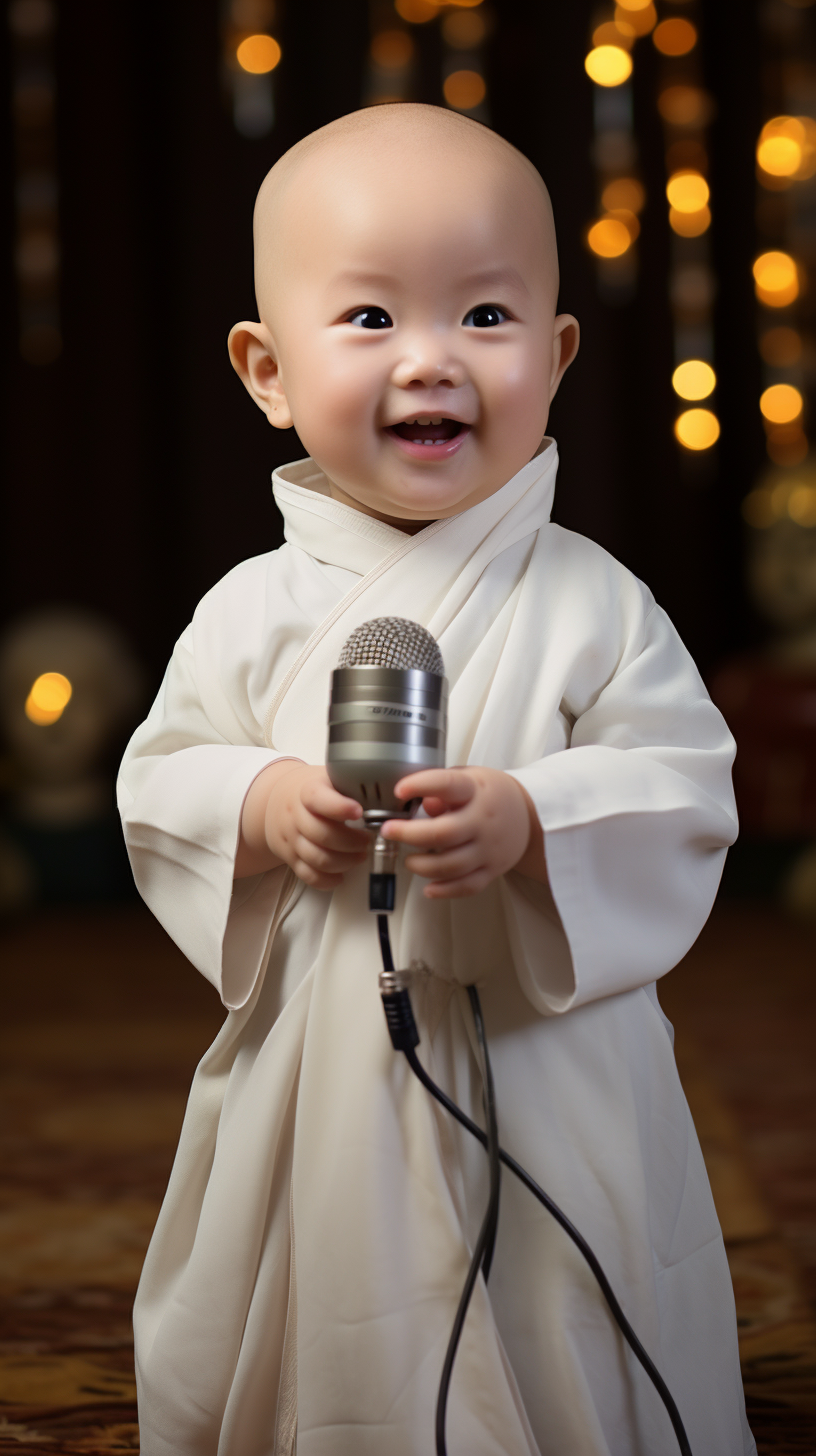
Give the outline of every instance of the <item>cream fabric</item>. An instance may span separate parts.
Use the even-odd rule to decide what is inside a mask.
[[[492,1051],[503,1144],[534,1174],[593,1244],[630,1318],[677,1398],[696,1456],[739,1456],[755,1450],[744,1416],[730,1279],[708,1184],[653,983],[682,956],[706,921],[736,824],[729,775],[734,746],[673,628],[641,583],[594,544],[548,523],[558,457],[553,442],[491,499],[411,537],[334,501],[311,460],[275,472],[274,493],[285,520],[286,546],[240,565],[204,598],[177,646],[155,706],[129,745],[120,775],[120,804],[137,885],[154,912],[231,1010],[195,1077],[174,1170],[138,1290],[135,1320],[143,1456],[281,1456],[428,1456],[440,1368],[487,1189],[484,1153],[433,1103],[389,1043],[377,989],[378,948],[362,870],[331,895],[304,888],[286,869],[231,883],[243,799],[255,775],[279,756],[324,761],[329,678],[344,641],[357,624],[380,615],[411,616],[439,639],[451,688],[448,763],[483,763],[512,771],[530,792],[543,822],[552,893],[513,873],[470,901],[429,902],[405,872],[391,929],[398,963],[417,966],[413,996],[427,1068],[478,1121],[482,1096],[464,983],[479,982]],[[447,1435],[452,1456],[644,1456],[676,1449],[663,1407],[623,1344],[589,1271],[552,1219],[506,1174],[491,1288],[478,1283],[452,1380]]]

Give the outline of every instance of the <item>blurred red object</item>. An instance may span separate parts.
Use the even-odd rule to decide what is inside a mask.
[[[723,714],[738,744],[734,780],[742,831],[749,835],[772,839],[816,836],[816,671],[786,668],[758,655],[731,660],[718,670],[709,685],[711,696]]]

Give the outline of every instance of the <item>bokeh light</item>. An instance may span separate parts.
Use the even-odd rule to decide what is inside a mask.
[[[691,401],[704,399],[712,393],[716,385],[716,375],[714,369],[707,363],[698,359],[689,359],[677,366],[672,376],[672,384],[675,391],[681,398]]]
[[[636,37],[647,35],[652,31],[657,22],[657,15],[653,2],[634,10],[622,4],[616,5],[614,18],[617,25],[626,25],[632,29]]]
[[[653,0],[619,0],[619,8],[628,13],[637,13],[650,8]]]
[[[706,92],[697,87],[677,84],[665,88],[658,97],[658,109],[663,119],[673,126],[680,128],[705,125],[710,118],[712,109],[711,101]]]
[[[790,424],[772,425],[766,421],[766,450],[769,457],[775,464],[785,467],[799,466],[806,458],[809,452],[809,442],[798,420]]]
[[[385,69],[399,69],[407,65],[413,56],[414,46],[410,35],[403,30],[393,29],[380,32],[371,39],[371,57],[375,64]]]
[[[443,84],[443,94],[448,105],[455,109],[464,111],[471,110],[477,106],[485,99],[486,87],[483,77],[476,71],[464,69],[455,71],[446,78]]]
[[[72,695],[72,684],[66,676],[57,672],[49,672],[39,676],[33,684],[25,703],[25,713],[29,720],[39,726],[47,726],[54,723],[60,718]]]
[[[631,177],[620,177],[605,185],[600,199],[606,212],[613,212],[620,209],[636,214],[642,211],[645,204],[645,190],[641,182]]]
[[[796,521],[797,526],[816,527],[816,487],[812,469],[808,467],[801,472],[782,480],[771,477],[765,485],[758,485],[742,502],[742,518],[756,530],[766,530],[779,521],[789,520]]]
[[[765,125],[761,131],[756,151],[757,161],[763,170],[774,176],[785,177],[793,177],[800,166],[805,142],[804,128],[795,117],[778,117]]]
[[[797,264],[789,254],[774,250],[760,255],[753,264],[753,271],[756,294],[760,301],[771,307],[786,307],[798,297],[800,289]]]
[[[585,59],[585,70],[593,82],[604,87],[615,87],[626,81],[632,73],[632,61],[626,50],[617,45],[600,45],[591,50]]]
[[[627,20],[623,19],[619,22],[615,21],[604,22],[596,27],[592,35],[593,47],[598,48],[605,45],[622,47],[630,51],[636,38],[635,29]]]
[[[439,7],[430,0],[394,0],[395,10],[400,17],[410,23],[417,24],[424,24],[436,18],[439,13]]]
[[[680,211],[674,208],[669,209],[669,220],[671,228],[677,235],[687,237],[696,237],[701,235],[709,228],[711,221],[710,209],[706,206],[693,213]]]
[[[720,436],[720,425],[713,411],[701,408],[694,408],[685,411],[676,419],[674,429],[676,437],[681,444],[691,451],[701,451],[711,448]]]
[[[808,179],[816,173],[816,123],[811,117],[782,115],[773,118],[764,125],[760,133],[756,153],[760,179],[767,186],[785,186],[795,181]]]
[[[236,57],[240,66],[244,71],[254,74],[263,74],[273,71],[281,59],[281,49],[277,41],[271,36],[264,34],[255,34],[244,39],[237,48]]]
[[[810,178],[816,174],[816,121],[812,116],[805,115],[795,118],[804,128],[805,139],[802,151],[802,160],[794,178],[795,181],[805,180]]]
[[[787,504],[787,510],[789,517],[798,524],[809,528],[816,525],[816,488],[805,484],[800,484],[792,487]]]
[[[810,528],[816,525],[816,487],[812,469],[808,468],[801,474],[796,474],[784,480],[770,481],[753,489],[743,500],[741,510],[744,519],[751,528],[763,530],[786,518],[790,519],[802,526]]]
[[[663,21],[654,29],[653,41],[657,49],[663,54],[669,56],[680,56],[688,54],[697,43],[697,31],[692,23],[682,18],[671,18]]]
[[[803,345],[801,336],[795,329],[784,326],[778,326],[765,331],[760,337],[759,344],[760,353],[765,362],[776,367],[788,367],[797,363],[801,360]]]
[[[671,205],[676,211],[692,214],[701,211],[708,203],[710,192],[709,185],[699,171],[686,169],[675,173],[670,177],[666,187],[666,194]]]
[[[466,49],[478,47],[486,37],[487,27],[484,17],[476,11],[458,10],[446,14],[442,22],[442,32],[445,42],[453,48]]]
[[[770,386],[760,396],[760,409],[765,419],[773,424],[790,424],[799,417],[803,408],[803,398],[799,390],[790,384],[781,383]]]
[[[632,241],[632,233],[624,220],[619,217],[608,216],[600,219],[588,229],[587,242],[590,248],[598,257],[613,258],[621,256],[628,250]]]

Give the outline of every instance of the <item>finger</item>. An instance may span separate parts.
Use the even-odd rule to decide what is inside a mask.
[[[471,777],[460,769],[433,769],[416,772],[400,780],[395,787],[395,794],[401,800],[430,797],[439,798],[447,807],[466,803],[473,797],[476,787]]]
[[[297,876],[308,886],[322,890],[334,890],[343,882],[343,875],[322,873],[318,871],[304,861],[297,859],[292,863],[292,868]]]
[[[293,848],[294,855],[319,873],[341,874],[355,865],[365,862],[367,855],[367,847],[361,851],[353,852],[333,851],[316,844],[308,838],[299,834],[294,841]]]
[[[306,839],[326,849],[355,854],[367,855],[370,843],[369,835],[365,832],[355,828],[348,827],[343,823],[317,816],[302,805],[300,811],[295,816],[295,829]]]
[[[400,820],[389,820],[381,827],[384,838],[422,849],[439,852],[459,847],[473,839],[475,826],[470,816],[462,811],[455,813],[448,813],[432,819]]]
[[[459,879],[480,869],[479,847],[475,841],[471,842],[446,854],[412,854],[406,857],[405,864],[409,871],[421,877],[436,881],[447,881]]]
[[[336,821],[341,821],[360,818],[362,814],[362,807],[357,801],[339,793],[327,782],[316,780],[304,785],[301,796],[301,802],[315,814]]]
[[[448,810],[448,806],[442,799],[435,797],[424,797],[422,801],[422,807],[426,815],[430,817],[437,817]]]
[[[479,893],[487,887],[495,877],[487,866],[482,866],[461,878],[440,882],[434,882],[424,887],[423,898],[438,899],[469,898]]]

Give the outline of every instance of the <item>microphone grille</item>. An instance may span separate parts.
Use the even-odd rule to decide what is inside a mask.
[[[436,639],[423,627],[414,621],[397,617],[381,617],[361,624],[348,638],[342,650],[338,666],[342,668],[363,665],[373,665],[405,670],[420,670],[444,677],[444,663]]]

